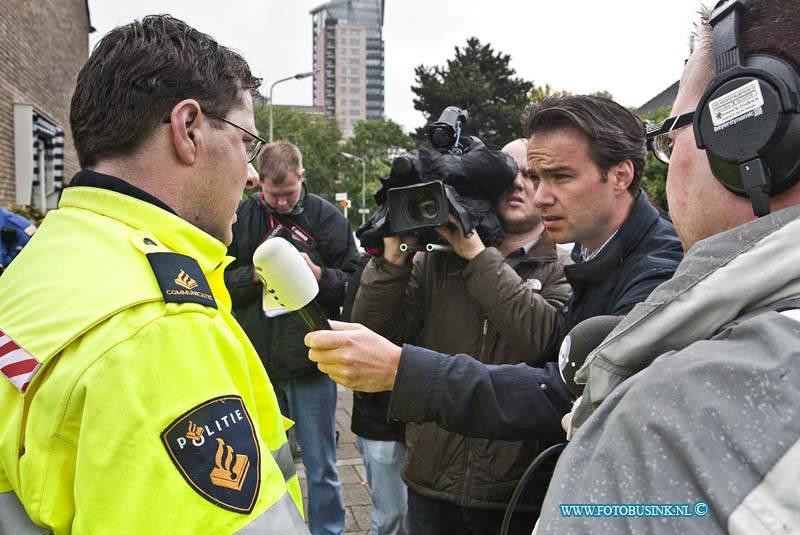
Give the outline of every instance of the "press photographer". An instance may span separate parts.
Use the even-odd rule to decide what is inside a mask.
[[[526,140],[511,141],[501,152],[488,150],[478,139],[460,137],[459,113],[450,114],[450,123],[447,109],[439,122],[453,127],[432,128],[430,137],[435,149],[416,149],[393,166],[393,172],[375,198],[388,201],[369,229],[381,238],[382,253],[372,258],[365,268],[351,318],[398,343],[417,338],[428,348],[448,354],[469,353],[486,363],[542,365],[555,358],[564,330],[561,308],[571,294],[557,259],[554,246],[545,233],[533,201],[534,191],[526,172]],[[407,455],[402,477],[408,486],[408,521],[411,535],[444,532],[446,528],[461,532],[498,533],[505,507],[524,470],[541,449],[539,442],[510,442],[471,438],[446,431],[434,423],[407,426]],[[550,475],[544,470],[524,494],[510,532],[528,535],[533,527]],[[400,250],[401,240],[426,242],[440,237],[450,244],[456,254],[417,254]],[[417,227],[400,227],[410,216],[420,216]],[[510,167],[515,171],[510,180],[505,179]],[[519,169],[507,162],[513,157]],[[488,220],[498,227],[492,233]],[[470,518],[469,530],[463,519]]]
[[[503,241],[502,226],[496,215],[494,205],[498,198],[511,186],[518,171],[517,165],[511,157],[503,152],[489,149],[478,138],[461,135],[468,116],[467,111],[452,106],[445,109],[439,118],[428,130],[428,137],[432,148],[419,148],[395,159],[389,176],[381,180],[382,186],[374,195],[380,210],[356,233],[367,250],[376,253],[383,250],[382,238],[402,234],[411,234],[418,238],[409,240],[425,244],[439,241],[433,229],[444,226],[454,228],[449,216],[454,216],[466,237],[476,230],[484,243],[495,246]],[[524,149],[519,158],[525,160]]]

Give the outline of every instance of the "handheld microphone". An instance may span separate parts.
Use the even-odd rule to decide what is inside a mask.
[[[284,239],[279,237],[273,237],[263,242],[254,252],[253,261],[256,272],[264,285],[263,300],[263,308],[266,310],[280,306],[290,311],[297,311],[310,330],[330,330],[330,325],[316,298],[319,288],[313,272],[297,249]]]
[[[589,354],[600,345],[603,341],[622,320],[624,316],[615,316],[606,315],[589,318],[583,321],[573,327],[564,339],[561,346],[558,359],[561,376],[568,389],[574,396],[579,397],[583,393],[584,385],[575,383],[574,378],[576,372],[584,363]]]

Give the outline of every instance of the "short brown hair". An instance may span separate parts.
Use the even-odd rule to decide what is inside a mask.
[[[762,53],[778,56],[793,65],[796,70],[800,70],[800,10],[795,0],[758,0],[753,2],[749,8],[744,11],[741,17],[738,37],[740,49],[745,55]],[[713,29],[708,22],[712,10],[704,7],[700,11],[700,18],[691,37],[690,47],[693,51],[700,50],[707,53],[709,82],[715,71],[713,48]]]
[[[634,169],[634,177],[627,190],[632,194],[637,196],[646,162],[646,149],[645,126],[637,116],[622,106],[607,98],[592,96],[550,96],[529,106],[523,114],[522,123],[524,134],[529,137],[536,133],[546,133],[563,128],[572,128],[581,133],[588,141],[590,157],[605,175],[610,168],[627,160],[632,162]]]
[[[76,89],[71,102],[70,121],[75,145],[82,169],[93,166],[102,158],[132,154],[169,113],[174,105],[186,98],[196,99],[203,110],[223,117],[241,102],[242,91],[256,91],[261,81],[253,76],[247,63],[241,55],[219,44],[211,37],[168,15],[154,15],[111,30],[97,45],[78,75]]]
[[[287,141],[278,141],[265,145],[259,156],[259,179],[262,181],[268,179],[275,184],[280,184],[285,180],[288,174],[293,173],[301,174],[302,166],[302,155],[298,147]]]

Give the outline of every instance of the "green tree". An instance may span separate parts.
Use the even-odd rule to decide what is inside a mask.
[[[416,85],[411,88],[415,94],[414,107],[424,114],[429,123],[436,120],[446,107],[453,106],[468,110],[469,117],[464,130],[465,135],[477,135],[490,148],[498,149],[508,142],[521,136],[520,116],[528,100],[527,95],[533,85],[532,82],[514,76],[516,72],[509,65],[511,56],[493,50],[489,44],[482,45],[477,38],[470,38],[463,49],[455,47],[455,58],[447,61],[447,65],[430,67],[422,65],[415,68]],[[417,139],[424,139],[425,127],[416,130]]]
[[[285,106],[273,106],[273,139],[290,141],[298,147],[303,155],[303,166],[306,171],[306,178],[309,190],[328,199],[333,200],[342,163],[340,155],[340,142],[342,137],[335,120],[321,115],[297,111]],[[269,109],[265,106],[255,112],[256,126],[265,138],[269,131]]]
[[[666,188],[667,166],[658,160],[653,156],[652,152],[648,151],[646,169],[642,181],[642,186],[652,202],[664,210],[668,210],[665,186]],[[669,106],[664,107],[647,113],[642,116],[645,121],[661,122],[669,116],[670,110]]]
[[[533,86],[528,93],[528,100],[531,102],[538,102],[549,96],[555,96],[562,97],[571,95],[571,92],[567,90],[553,90],[549,83],[544,86]]]
[[[606,98],[612,100],[613,100],[613,96],[609,91],[603,90],[599,90],[601,91],[596,91],[589,94],[592,96]]]
[[[371,212],[365,216],[368,218],[375,213],[377,206],[374,200],[374,193],[381,185],[379,179],[388,176],[393,158],[417,146],[416,141],[403,131],[399,124],[387,119],[357,122],[353,136],[345,141],[341,146],[340,151],[364,159],[365,206]],[[361,225],[362,218],[358,211],[361,207],[362,191],[362,165],[359,160],[342,158],[343,178],[338,191],[347,192],[352,204],[348,214],[352,229]]]
[[[568,90],[553,90],[549,83],[544,86],[536,86],[532,87],[528,94],[528,100],[531,102],[538,102],[549,96],[554,96],[558,97],[571,96],[572,92]],[[589,94],[590,96],[601,97],[613,100],[613,95],[609,92],[605,90],[596,91]]]

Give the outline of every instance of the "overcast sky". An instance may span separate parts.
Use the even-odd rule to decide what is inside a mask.
[[[402,125],[408,131],[424,124],[424,116],[413,108],[414,66],[443,65],[454,56],[454,46],[463,47],[473,35],[496,50],[511,55],[511,65],[522,78],[582,94],[606,89],[624,106],[640,106],[678,79],[688,51],[688,36],[701,3],[712,4],[709,0],[386,0],[384,20],[386,116]],[[272,81],[312,69],[312,28],[310,10],[325,2],[312,0],[89,0],[91,19],[96,31],[89,40],[92,46],[112,27],[152,13],[169,13],[214,36],[218,41],[243,53],[255,73],[266,80],[261,92],[267,93]],[[275,104],[313,104],[311,79],[288,81],[274,87]]]

